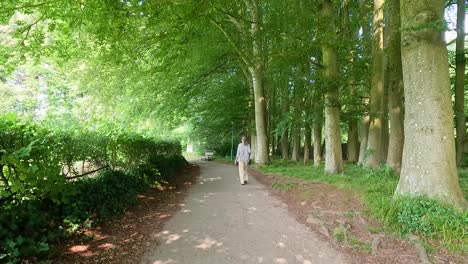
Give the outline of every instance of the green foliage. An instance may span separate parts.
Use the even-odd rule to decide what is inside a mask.
[[[413,234],[417,234],[427,238],[433,238],[439,240],[445,246],[452,250],[464,253],[468,252],[468,212],[460,212],[451,206],[445,205],[437,201],[423,197],[404,197],[393,201],[386,209],[388,210],[385,216],[385,220],[388,225],[397,227],[401,235]]]
[[[367,211],[370,215],[384,223],[384,228],[390,231],[397,231],[403,235],[414,233],[426,238],[440,241],[441,245],[451,250],[463,253],[468,252],[468,212],[459,212],[450,206],[444,205],[436,201],[420,197],[416,198],[403,198],[394,200],[393,194],[398,182],[398,178],[387,165],[376,171],[350,164],[345,165],[345,174],[331,176],[323,174],[323,166],[316,167],[296,162],[275,160],[272,165],[258,168],[265,173],[272,173],[288,177],[299,178],[314,182],[319,182],[332,184],[342,188],[346,188],[354,190],[361,194],[363,199],[367,206]],[[463,170],[461,174],[461,186],[467,196],[468,181]]]
[[[465,198],[466,199],[468,199],[468,169],[460,169],[459,171],[459,175],[460,185]],[[466,163],[464,164],[468,164],[468,163]],[[466,156],[468,156],[467,154]]]
[[[35,261],[46,257],[51,247],[70,232],[76,231],[79,226],[103,221],[122,212],[136,201],[136,195],[156,183],[173,176],[175,170],[187,163],[181,155],[181,145],[176,142],[156,140],[133,134],[125,134],[103,133],[81,130],[51,130],[25,119],[21,120],[14,115],[0,116],[0,215],[0,262],[16,263],[25,260]],[[70,176],[81,176],[72,169],[76,163],[85,161],[98,167],[105,166],[113,169],[106,170],[93,177],[71,180]]]
[[[276,181],[272,183],[272,188],[279,190],[283,192],[288,192],[294,187],[298,184],[294,182],[280,182]]]

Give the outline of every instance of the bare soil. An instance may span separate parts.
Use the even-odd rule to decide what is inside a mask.
[[[183,206],[183,202],[188,190],[196,180],[200,172],[199,167],[195,165],[190,165],[177,173],[175,177],[170,181],[157,188],[152,188],[145,193],[138,196],[138,203],[119,218],[110,222],[94,228],[84,228],[80,230],[78,235],[65,242],[63,246],[59,248],[59,256],[52,260],[53,263],[68,263],[72,264],[79,263],[100,263],[113,264],[138,263],[150,244],[154,245],[154,240],[150,236],[152,232],[161,230],[166,222]]]
[[[269,174],[265,175],[253,169],[249,169],[249,174],[266,187],[271,194],[279,198],[296,220],[304,224],[323,239],[329,241],[332,246],[339,251],[351,257],[352,263],[393,263],[421,263],[419,252],[411,242],[396,235],[383,234],[382,227],[379,222],[365,214],[366,209],[358,194],[350,190],[341,189],[329,184],[315,183]],[[79,230],[81,234],[65,242],[61,249],[60,256],[52,260],[53,263],[111,263],[139,263],[142,257],[149,247],[154,247],[156,241],[151,235],[163,230],[164,224],[177,212],[184,206],[183,202],[188,190],[195,182],[200,174],[199,166],[191,165],[178,173],[171,182],[166,183],[162,188],[154,188],[138,197],[139,201],[137,205],[125,213],[122,217],[96,228]],[[432,264],[443,263],[467,263],[465,256],[459,256],[442,252],[430,253],[430,260]]]
[[[366,208],[357,193],[351,190],[344,189],[328,184],[309,182],[304,180],[269,174],[264,174],[254,169],[250,169],[248,174],[254,176],[256,180],[266,186],[272,194],[288,205],[288,209],[297,219],[323,238],[328,240],[333,246],[351,257],[354,263],[383,263],[392,264],[396,263],[415,264],[421,262],[418,250],[412,242],[397,235],[385,234],[380,223],[365,213]],[[430,263],[468,263],[466,256],[450,255],[445,252],[429,254]]]

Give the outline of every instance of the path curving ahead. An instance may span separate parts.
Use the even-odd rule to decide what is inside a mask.
[[[305,226],[295,220],[275,197],[269,195],[267,190],[250,176],[248,185],[240,185],[237,174],[237,167],[218,163],[197,161],[193,162],[201,167],[201,177],[189,192],[182,210],[173,217],[165,226],[162,232],[154,234],[159,242],[159,246],[155,245],[142,257],[141,264],[208,264],[271,263],[330,264],[337,263],[342,264],[347,263],[347,258],[336,251],[326,242],[321,240]]]

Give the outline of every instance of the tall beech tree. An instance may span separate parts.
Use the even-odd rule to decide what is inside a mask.
[[[465,140],[466,124],[464,108],[465,74],[466,66],[465,53],[465,7],[466,5],[465,0],[457,0],[457,22],[456,29],[457,33],[456,46],[456,66],[455,89],[455,106],[456,128],[456,161],[458,166],[464,166],[464,144]]]
[[[370,122],[369,103],[369,92],[371,85],[371,80],[366,74],[363,78],[363,91],[362,102],[363,108],[361,120],[360,125],[360,135],[361,139],[360,142],[358,164],[360,165],[364,165],[368,156],[366,152],[368,143]],[[360,14],[363,19],[361,21],[362,32],[363,32],[361,39],[362,52],[362,56],[365,63],[370,63],[371,59],[372,46],[371,29],[371,19],[369,14],[372,14],[372,4],[366,1],[361,1],[359,5],[360,9]],[[368,71],[363,71],[366,73]]]
[[[321,14],[323,19],[327,19],[327,23],[324,23],[324,30],[325,34],[322,48],[324,76],[326,88],[325,101],[325,173],[338,174],[343,172],[343,164],[341,144],[340,127],[339,91],[339,83],[337,82],[338,72],[336,48],[334,46],[336,42],[336,32],[334,19],[336,11],[332,1],[325,0],[322,4]]]
[[[255,120],[256,150],[255,161],[260,164],[269,164],[269,151],[267,127],[266,99],[264,87],[265,70],[264,65],[265,61],[263,49],[263,39],[261,31],[262,17],[259,2],[258,0],[243,0],[242,4],[234,3],[234,10],[225,10],[221,7],[214,7],[214,11],[220,14],[223,19],[231,23],[238,32],[237,38],[233,36],[233,32],[229,30],[223,22],[212,19],[212,23],[221,31],[237,53],[247,69],[251,79],[252,83],[254,98]],[[236,17],[239,13],[244,17]],[[240,39],[240,43],[236,40]],[[234,14],[230,13],[234,11]]]
[[[400,7],[400,0],[387,0],[388,16],[389,38],[387,51],[388,61],[388,68],[387,72],[388,78],[389,105],[390,123],[390,131],[388,152],[387,159],[387,164],[394,170],[399,172],[401,168],[401,163],[404,139],[403,120],[404,113],[403,98],[403,81],[401,61],[401,56]]]
[[[374,0],[373,17],[372,51],[372,73],[370,99],[370,124],[366,157],[366,166],[370,167],[375,169],[379,167],[381,155],[383,116],[384,79],[383,72],[383,6],[384,0]]]
[[[460,188],[455,159],[455,146],[453,138],[453,112],[450,97],[450,86],[447,49],[443,36],[445,26],[444,19],[444,0],[401,0],[402,48],[402,57],[403,77],[405,88],[405,118],[404,122],[405,140],[400,178],[395,195],[424,195],[454,204],[459,207],[466,208],[467,204]]]

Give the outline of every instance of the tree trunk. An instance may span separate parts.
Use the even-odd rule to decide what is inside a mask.
[[[300,157],[300,145],[301,141],[300,128],[299,126],[300,124],[295,123],[293,127],[293,134],[292,136],[293,146],[291,158],[292,161],[299,161]]]
[[[300,157],[301,138],[302,118],[302,106],[303,94],[301,90],[303,85],[300,80],[296,83],[294,97],[295,105],[294,109],[293,132],[292,138],[293,142],[293,147],[291,160],[295,161],[299,161]]]
[[[266,100],[264,92],[264,85],[263,81],[264,75],[264,71],[261,40],[260,32],[260,17],[258,7],[258,0],[252,0],[252,6],[251,15],[252,19],[251,28],[251,32],[253,40],[252,45],[253,56],[254,62],[254,66],[249,68],[252,78],[254,91],[255,109],[255,121],[257,140],[257,152],[256,163],[263,164],[269,164],[268,141],[268,137],[266,120]]]
[[[325,159],[325,173],[338,174],[343,172],[343,164],[341,142],[339,106],[339,88],[336,84],[336,80],[338,77],[336,53],[332,40],[328,40],[324,45],[322,49],[323,59],[324,74],[327,81],[327,88],[325,104],[325,142],[326,146]],[[324,1],[322,8],[322,14],[324,18],[329,18],[334,16],[332,1]],[[330,20],[326,29],[330,39],[335,39],[336,35],[333,19]]]
[[[347,160],[350,162],[356,163],[358,160],[359,148],[358,133],[358,129],[357,120],[351,120],[348,125],[348,135],[347,156]]]
[[[389,83],[385,82],[384,89],[384,93],[382,107],[383,105],[382,114],[382,128],[381,141],[380,162],[381,162],[385,163],[387,159],[389,144],[389,119],[388,115],[389,109],[388,102],[389,104],[388,93],[388,87],[385,87]]]
[[[282,159],[284,160],[288,160],[289,158],[289,129],[287,125],[284,125],[282,134],[281,139],[281,149]],[[282,114],[284,115],[288,113],[289,113],[289,88],[285,87],[282,90]],[[282,122],[280,123],[284,123],[286,122]],[[284,85],[287,85],[287,81],[286,84]],[[282,117],[285,118],[287,117]]]
[[[350,108],[351,116],[348,125],[348,136],[347,155],[348,159],[347,160],[354,163],[358,161],[359,149],[358,126],[358,121],[356,117],[355,118],[356,112],[356,107],[354,103],[352,101]],[[354,80],[351,80],[349,86],[350,84],[350,93],[352,99],[356,96],[356,86]]]
[[[313,144],[314,152],[313,156],[314,160],[314,166],[320,166],[322,159],[322,154],[321,156],[322,151],[321,148],[322,132],[322,128],[321,123],[318,119],[314,122],[313,129]]]
[[[363,166],[366,162],[367,158],[366,153],[368,141],[370,123],[369,104],[369,92],[371,85],[371,78],[364,76],[364,87],[362,104],[364,107],[363,115],[361,119],[361,123],[360,134],[361,140],[360,144],[358,164]],[[372,37],[370,22],[370,16],[368,15],[372,13],[373,5],[368,1],[360,1],[359,5],[360,9],[360,14],[363,18],[362,30],[363,46],[363,57],[364,61],[370,61],[371,54],[372,50],[371,46],[372,42],[371,35]]]
[[[384,81],[383,76],[383,0],[374,0],[373,23],[372,59],[372,74],[370,100],[370,122],[369,135],[367,149],[367,159],[365,165],[376,170],[380,165],[382,133],[382,103],[384,90],[383,81]]]
[[[383,79],[384,80],[383,85],[382,110],[382,125],[381,144],[380,157],[379,159],[381,163],[386,163],[388,153],[389,135],[389,93],[388,88],[390,80],[388,74],[389,60],[388,56],[389,38],[390,29],[388,25],[383,26]],[[388,8],[384,8],[384,20],[386,25],[388,20],[389,15]]]
[[[288,134],[288,130],[289,129],[285,128],[282,135],[281,142],[281,148],[282,158],[283,160],[287,160],[289,157],[289,150]]]
[[[348,57],[350,61],[349,65],[348,76],[349,81],[348,83],[350,98],[349,107],[348,134],[347,147],[347,160],[354,163],[358,161],[359,148],[358,127],[357,110],[357,106],[355,102],[357,95],[355,79],[355,50],[351,48],[352,46],[349,46],[350,51],[348,53]],[[349,0],[344,0],[342,8],[343,24],[343,30],[344,34],[342,37],[350,39],[351,45],[354,45],[356,42],[356,36],[358,36],[358,31],[354,32],[350,27],[350,23]]]
[[[256,160],[257,160],[257,145],[258,147],[257,141],[257,137],[254,131],[252,131],[251,134],[250,144],[251,148],[251,159]]]
[[[457,0],[457,29],[456,52],[456,69],[455,92],[455,102],[456,124],[456,161],[458,166],[464,166],[464,142],[466,127],[465,115],[464,110],[464,101],[465,61],[465,50],[464,52],[465,32],[464,28],[465,20],[465,0]]]
[[[405,140],[400,179],[395,194],[412,196],[423,195],[451,203],[460,208],[466,208],[467,204],[464,198],[459,184],[455,158],[455,146],[453,136],[453,114],[451,99],[448,60],[446,45],[443,39],[443,28],[439,22],[444,20],[444,0],[432,0],[429,6],[426,1],[414,0],[401,0],[401,21],[403,29],[413,29],[402,32],[402,61],[405,90]]]
[[[306,121],[305,131],[304,150],[304,156],[303,158],[304,164],[307,164],[310,158],[311,141],[312,133],[311,126]]]
[[[365,113],[361,120],[361,138],[359,154],[358,164],[361,165],[365,164],[367,158],[366,155],[366,151],[367,147],[369,130],[370,122],[370,116],[366,113]]]
[[[389,18],[388,23],[389,28],[388,65],[388,81],[390,121],[390,126],[389,145],[387,159],[387,165],[397,172],[400,172],[404,139],[403,120],[404,113],[403,98],[403,80],[401,60],[401,34],[400,29],[401,25],[400,20],[400,0],[390,0],[388,3]]]

